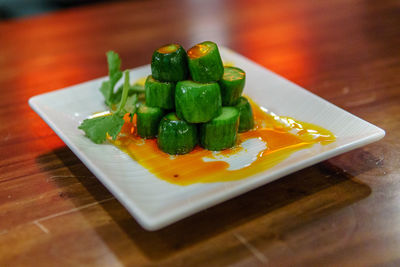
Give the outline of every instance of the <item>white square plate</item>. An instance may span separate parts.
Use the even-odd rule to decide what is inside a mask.
[[[126,154],[110,144],[98,145],[91,142],[78,127],[81,122],[94,112],[106,110],[99,88],[101,83],[106,77],[87,82],[60,90],[32,97],[29,101],[30,105],[94,174],[116,197],[146,230],[156,230],[197,212],[301,169],[340,154],[381,139],[386,134],[383,130],[343,110],[230,50],[222,47],[220,51],[224,61],[233,63],[247,72],[245,93],[258,104],[279,115],[293,117],[299,120],[319,125],[333,132],[338,140],[326,146],[317,145],[297,152],[274,167],[242,180],[228,182],[196,184],[188,186],[182,186],[171,184],[156,177]],[[131,81],[147,76],[151,72],[149,65],[130,70]]]

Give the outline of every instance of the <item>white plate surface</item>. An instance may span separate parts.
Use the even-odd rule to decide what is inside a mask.
[[[247,72],[245,94],[252,98],[256,103],[279,115],[293,117],[299,120],[319,125],[333,132],[337,138],[335,142],[325,146],[317,145],[297,152],[277,165],[256,175],[238,181],[198,184],[183,186],[171,184],[156,177],[132,159],[126,154],[110,144],[98,145],[93,143],[77,128],[84,119],[96,112],[106,110],[99,88],[101,83],[106,77],[87,82],[30,98],[29,104],[93,173],[116,197],[146,230],[156,230],[197,212],[301,169],[337,155],[381,139],[386,134],[383,130],[347,112],[234,52],[222,47],[220,51],[224,61],[233,63]],[[151,72],[149,65],[130,70],[131,82],[147,75]]]

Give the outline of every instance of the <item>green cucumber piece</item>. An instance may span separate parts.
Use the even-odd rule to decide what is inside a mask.
[[[221,79],[223,75],[224,71],[223,65],[218,48],[216,44],[210,41],[206,41],[192,47],[192,48],[188,50],[188,64],[191,76],[194,81],[205,83],[208,82],[215,82]]]
[[[225,106],[232,106],[237,104],[238,100],[242,93],[245,83],[245,73],[242,69],[235,67],[224,67],[224,73],[222,79],[218,82],[220,86],[221,91],[222,105]]]
[[[154,51],[152,58],[151,65],[151,69],[153,77],[158,80],[161,81],[177,82],[178,81],[187,79],[188,74],[188,70],[187,55],[185,50],[178,44],[169,44],[164,46],[163,46]]]
[[[206,123],[200,125],[200,142],[201,146],[209,150],[218,151],[229,148],[233,147],[236,143],[238,127],[239,123],[239,111],[234,107],[222,107],[222,111],[219,116]]]
[[[254,120],[252,108],[248,100],[244,97],[240,97],[238,101],[238,103],[235,107],[239,110],[240,114],[239,126],[238,131],[241,132],[245,132],[253,128],[254,126]]]
[[[175,155],[180,154],[184,154],[188,153],[193,150],[196,145],[198,141],[197,132],[197,128],[195,124],[192,124],[178,118],[175,113],[169,113],[162,119],[159,126],[158,137],[157,141],[158,143],[158,147],[163,151],[169,154]]]
[[[158,107],[150,107],[144,104],[141,104],[137,110],[137,132],[140,137],[145,138],[155,138],[158,132],[158,128],[160,121],[163,117],[164,113],[162,109]]]
[[[158,107],[169,110],[174,109],[175,105],[175,84],[170,82],[162,82],[154,79],[151,75],[147,77],[145,84],[145,93],[146,105],[150,107]]]
[[[176,112],[179,118],[183,119],[191,123],[203,123],[209,121],[220,114],[221,106],[221,100],[220,89],[218,83],[199,83],[189,80],[178,82],[175,89],[175,102]]]

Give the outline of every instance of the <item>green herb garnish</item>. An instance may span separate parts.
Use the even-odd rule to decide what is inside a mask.
[[[129,72],[125,70],[124,74],[125,78],[120,102],[116,111],[111,113],[111,115],[93,118],[84,120],[78,128],[84,131],[87,137],[95,143],[99,144],[104,142],[107,138],[107,134],[112,137],[114,141],[121,130],[124,123],[124,119],[123,118],[126,113],[130,113],[131,119],[136,110],[137,96],[135,95],[128,97],[128,93],[130,88],[129,79]],[[110,82],[111,80],[111,74],[110,76]]]
[[[106,139],[108,133],[114,141],[121,129],[124,123],[123,116],[118,116],[120,114],[116,113],[111,115],[107,116],[93,118],[84,120],[78,128],[83,130],[88,138],[91,139],[94,143],[99,144],[103,143]]]
[[[120,79],[122,76],[122,71],[120,70],[121,64],[121,60],[118,54],[113,51],[109,51],[106,53],[108,65],[109,80],[103,82],[100,88],[100,90],[104,96],[106,105],[112,108],[112,105],[118,103],[120,99],[117,100],[114,92],[114,88],[116,84]]]
[[[120,70],[121,64],[121,60],[118,54],[113,51],[109,51],[106,53],[108,65],[109,81],[104,81],[101,85],[100,90],[103,95],[105,100],[105,104],[112,110],[116,110],[116,106],[121,100],[122,96],[123,86],[118,87],[118,89],[114,90],[115,86],[118,82],[122,76],[122,71]],[[143,100],[144,96],[144,92],[145,90],[144,85],[136,83],[129,86],[128,96],[132,96],[138,94],[137,98]]]

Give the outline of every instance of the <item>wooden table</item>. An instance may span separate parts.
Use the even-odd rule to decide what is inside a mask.
[[[369,1],[347,0],[317,1],[170,1],[118,2],[85,7],[32,18],[0,23],[0,266],[36,265],[51,266],[99,265],[108,266],[201,266],[314,265],[355,266],[400,264],[400,15],[399,1]],[[231,48],[289,79],[344,109],[386,130],[386,136],[383,140],[310,167],[200,213],[159,231],[149,232],[143,229],[39,117],[28,106],[28,99],[32,96],[106,75],[105,50],[114,49],[121,54],[124,68],[132,68],[148,63],[153,49],[164,43],[179,42],[187,48],[196,43],[208,39]]]

